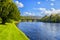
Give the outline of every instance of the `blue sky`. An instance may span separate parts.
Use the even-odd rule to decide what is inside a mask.
[[[21,13],[21,16],[43,16],[49,14],[49,15],[55,13],[60,13],[60,0],[14,0],[14,1],[18,7]]]

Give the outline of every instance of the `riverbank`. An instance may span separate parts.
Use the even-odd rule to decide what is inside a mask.
[[[14,23],[7,23],[4,25],[0,24],[0,40],[29,40],[25,34],[20,30],[16,27]]]

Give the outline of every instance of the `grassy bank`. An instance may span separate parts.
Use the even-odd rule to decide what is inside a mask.
[[[6,23],[6,25],[4,25],[0,24],[0,40],[29,40],[23,32],[16,27],[14,23]]]

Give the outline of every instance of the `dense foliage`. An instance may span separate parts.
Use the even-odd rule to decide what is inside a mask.
[[[60,14],[50,14],[52,15],[48,16],[47,15],[40,19],[40,21],[45,22],[49,22],[56,23],[60,23]]]
[[[11,0],[0,0],[0,17],[2,20],[2,24],[6,24],[4,23],[9,19],[19,20],[20,18],[20,13],[17,7],[13,1]]]

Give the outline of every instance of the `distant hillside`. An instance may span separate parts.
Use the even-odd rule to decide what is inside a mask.
[[[48,16],[47,15],[40,19],[40,21],[45,22],[49,22],[56,23],[60,23],[60,14],[50,14],[52,15]]]
[[[0,40],[29,40],[24,33],[15,26],[15,24],[11,23],[9,23],[5,25],[0,24]]]

